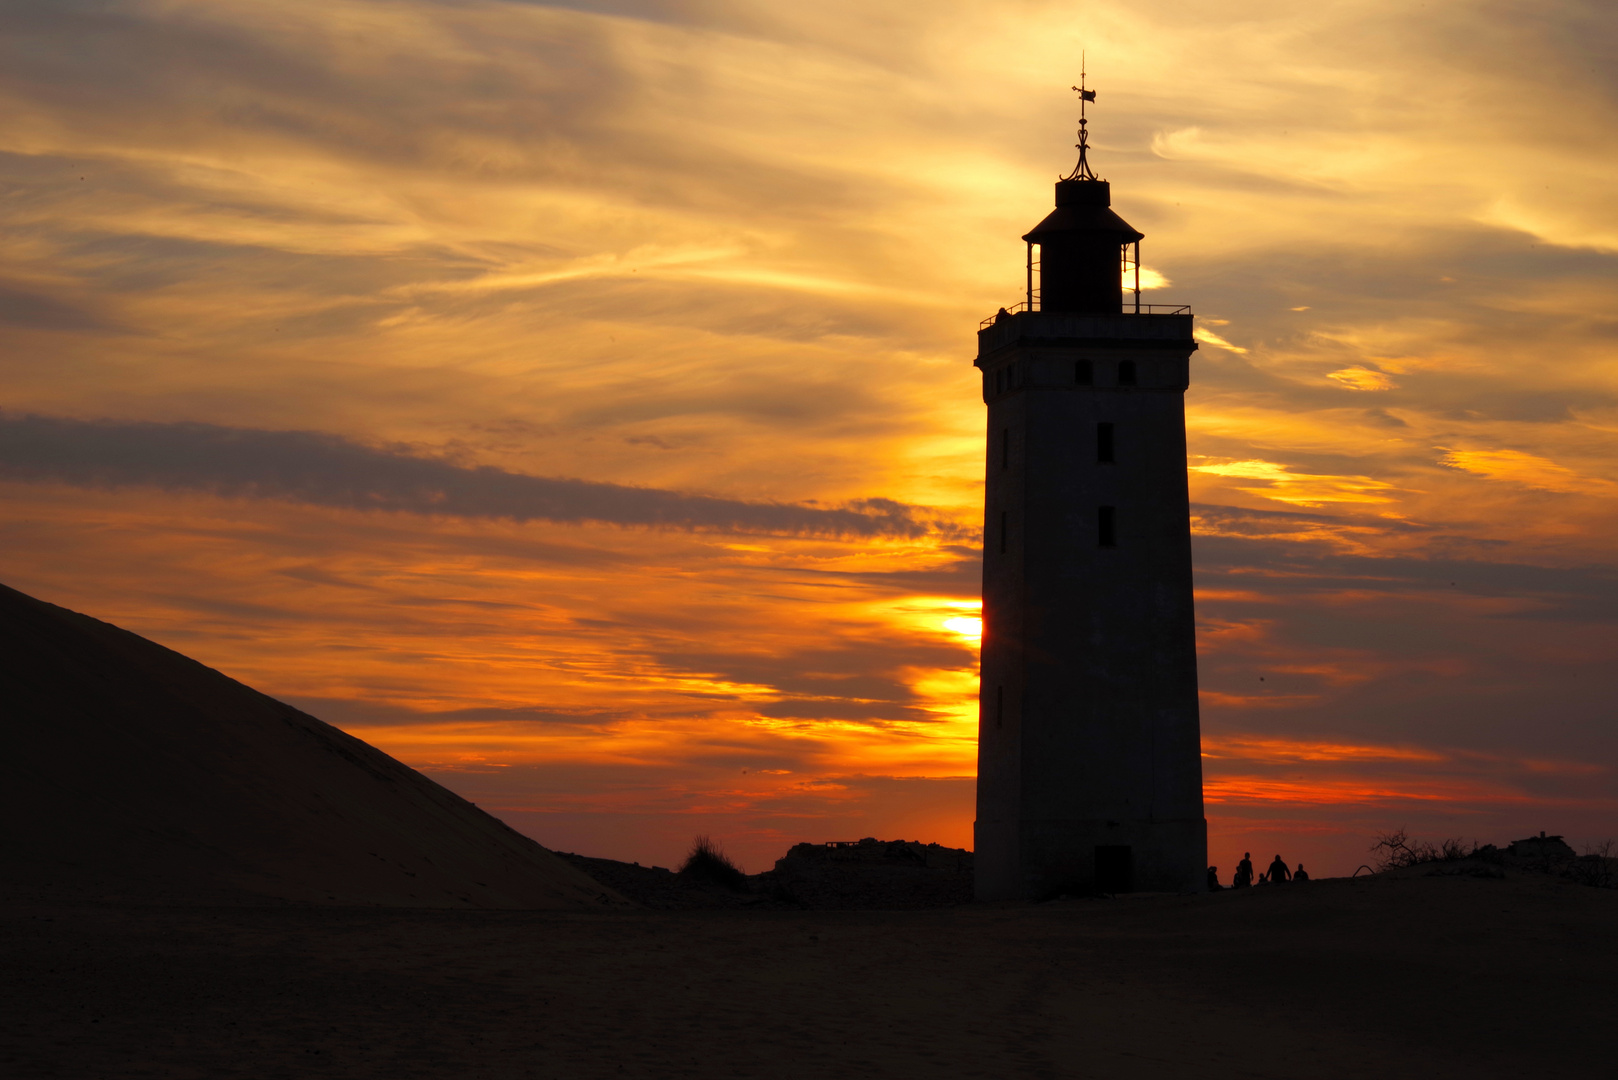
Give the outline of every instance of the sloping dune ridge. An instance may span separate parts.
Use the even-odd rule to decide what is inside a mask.
[[[279,901],[393,906],[582,909],[628,906],[622,897],[472,804],[357,738],[140,636],[0,585],[0,854],[13,887],[109,900]]]

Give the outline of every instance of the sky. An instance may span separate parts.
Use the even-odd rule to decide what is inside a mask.
[[[977,321],[1022,297],[1023,233],[1049,212],[1052,181],[1072,164],[1080,56],[1088,68],[1093,162],[1142,242],[1148,302],[1192,304],[1199,330],[1187,410],[1210,861],[1228,870],[1246,849],[1346,875],[1381,831],[1502,842],[1545,829],[1583,845],[1618,833],[1618,201],[1618,18],[1602,0],[1225,2],[477,2],[473,0],[10,0],[0,23],[0,582],[149,636],[367,739],[551,847],[668,866],[705,833],[757,872],[796,842],[876,837],[971,845],[984,411],[973,361]]]

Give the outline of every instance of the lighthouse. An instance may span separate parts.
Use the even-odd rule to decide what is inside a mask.
[[[1027,234],[1026,299],[982,322],[977,352],[987,423],[979,753],[975,841],[978,899],[1040,899],[1057,895],[1158,891],[1189,892],[1205,889],[1206,827],[1203,809],[1184,410],[1194,343],[1190,309],[1140,304],[1140,234],[1112,209],[1110,185],[1091,169],[1083,103],[1096,99],[1082,86],[1078,164],[1055,184],[1055,208]]]

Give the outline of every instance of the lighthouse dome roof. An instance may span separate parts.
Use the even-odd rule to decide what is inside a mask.
[[[1065,179],[1055,183],[1056,208],[1028,233],[1022,237],[1026,242],[1040,243],[1053,234],[1090,233],[1113,234],[1120,244],[1138,241],[1144,237],[1110,208],[1110,184],[1105,180]]]

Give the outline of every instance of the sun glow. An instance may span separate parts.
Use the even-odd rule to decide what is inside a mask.
[[[1172,283],[1166,275],[1155,269],[1143,266],[1139,269],[1138,286],[1142,291],[1169,287]],[[1122,282],[1124,290],[1132,290],[1137,285],[1137,279],[1133,268],[1126,268],[1122,274]]]

